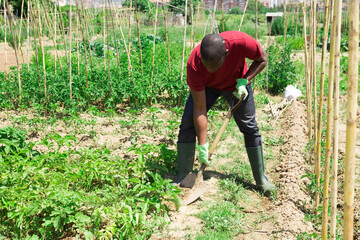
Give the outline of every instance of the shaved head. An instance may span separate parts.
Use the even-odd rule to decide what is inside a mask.
[[[209,34],[203,38],[200,49],[201,53],[201,58],[209,62],[219,61],[224,55],[226,50],[226,47],[224,39],[218,34]]]
[[[225,41],[224,41],[223,37],[218,34],[209,34],[203,38],[200,48],[201,57],[201,61],[210,73],[214,73],[216,71],[221,67],[224,62],[228,52],[226,49]]]

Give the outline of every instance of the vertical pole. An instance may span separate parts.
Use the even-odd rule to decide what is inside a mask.
[[[286,41],[287,27],[287,23],[286,8],[286,4],[285,0],[283,0],[283,7],[284,23],[284,40],[283,45],[285,46]]]
[[[132,5],[132,0],[130,0],[129,16],[128,23],[129,30],[128,39],[129,44],[128,45],[128,49],[130,55],[131,53],[131,17],[132,13],[131,15]]]
[[[119,71],[118,72],[119,78],[121,77],[120,73],[121,73],[120,61],[119,57],[120,55],[118,47],[116,34],[115,29],[113,9],[112,10],[110,0],[108,0],[108,4],[109,8],[111,15],[110,13],[111,19],[113,32],[115,44],[116,52],[117,54],[116,55],[117,63]],[[139,40],[140,42],[140,39]]]
[[[71,7],[72,5],[71,0],[70,0],[69,9],[69,79],[70,95],[70,99],[72,99],[72,56],[71,52],[72,44],[72,7]]]
[[[58,4],[57,1],[58,0],[55,0],[54,15],[54,39],[56,44],[57,42],[57,10],[56,5]],[[54,61],[55,75],[57,74],[57,63],[58,62]],[[55,52],[56,56],[56,58],[58,57],[57,52]],[[29,1],[28,2],[29,4]]]
[[[186,23],[187,15],[187,8],[188,0],[185,0],[185,17],[184,26],[183,43],[182,53],[181,70],[181,75],[180,80],[182,83],[184,72],[183,74],[184,64],[185,53],[186,41],[186,33],[187,21]],[[215,6],[214,9],[216,6],[215,4]],[[216,3],[216,0],[215,1]]]
[[[31,11],[30,10],[31,16],[31,21],[35,24],[31,24],[32,28],[33,35],[35,48],[35,52],[37,68],[37,75],[38,85],[40,89],[40,77],[39,72],[40,74],[39,59],[39,52],[38,48],[36,35],[38,35],[38,32],[34,26],[34,25],[37,26],[36,21],[36,17],[34,13],[33,5],[32,4],[30,5]]]
[[[80,17],[76,12],[76,31],[75,35],[76,41],[77,57],[77,72],[79,76],[80,68],[80,62],[79,57],[80,59],[79,52],[79,17]]]
[[[138,17],[138,13],[137,2],[138,1],[134,0],[135,8],[135,14],[137,26],[137,34],[139,47],[140,61],[141,69],[141,73],[143,73],[143,66],[142,51],[140,35],[140,25]],[[163,4],[162,3],[164,17],[165,29],[166,41],[168,37],[168,35],[167,37],[166,24],[166,20],[165,13],[164,2],[162,2]],[[168,47],[168,43],[167,41],[167,45]]]
[[[166,43],[167,47],[168,63],[169,75],[171,74],[171,70],[170,57],[170,53],[168,37],[167,28],[167,23],[165,7],[164,0],[162,0],[162,4],[164,20],[165,32]]]
[[[194,23],[193,10],[194,12],[193,7],[193,0],[190,0],[190,13],[191,29],[191,49],[195,48],[194,47]],[[223,24],[224,26],[224,23]]]
[[[47,100],[47,89],[46,74],[45,57],[44,48],[43,44],[42,35],[41,15],[40,8],[40,0],[37,3],[38,17],[39,39],[41,51],[42,57],[43,71],[44,77],[43,75],[44,81],[44,89],[45,103]]]
[[[245,15],[249,0],[247,0],[245,5],[243,13],[239,27],[239,30],[237,31],[241,31],[242,24],[244,19]]]
[[[157,23],[158,11],[158,0],[156,2],[155,23],[154,21],[154,31],[153,48],[152,60],[152,64],[151,69],[152,67],[151,76],[151,89],[150,93],[152,93],[153,87],[153,83],[154,67],[155,54],[156,38]]]
[[[303,27],[304,47],[305,73],[306,89],[306,93],[307,113],[307,117],[308,137],[308,141],[310,142],[312,137],[311,134],[312,123],[311,118],[311,99],[310,82],[309,63],[309,57],[307,43],[307,33],[306,20],[307,10],[306,1],[304,0],[303,9]]]
[[[255,39],[258,40],[258,2],[259,1],[255,0]]]
[[[89,55],[91,67],[93,65],[92,54],[92,52],[90,44],[91,38],[90,40],[89,32],[89,28],[87,24],[87,17],[86,12],[84,8],[84,4],[83,0],[81,0],[81,16],[80,14],[78,15],[83,17],[83,21],[85,29],[85,33],[86,33],[87,40],[89,47]]]
[[[3,8],[4,10],[4,33],[5,37],[4,42],[5,42],[4,46],[5,52],[5,81],[7,78],[7,63],[8,59],[7,54],[7,9],[5,5],[5,2],[7,1],[4,0]]]
[[[109,6],[106,6],[106,0],[105,0],[106,16],[106,29],[107,45],[107,62],[108,68],[107,66],[108,74],[108,79],[109,93],[110,99],[111,97],[111,80],[110,69],[110,65],[109,50],[110,52],[109,43],[109,32],[108,28],[109,24],[108,19],[108,14]]]
[[[28,13],[27,16],[27,60],[28,70],[29,72],[30,64],[30,38],[29,40],[30,36],[30,32],[29,31],[30,27],[29,25],[30,21],[29,18],[30,20],[29,14],[30,16],[30,1],[28,1],[27,4]],[[4,10],[5,12],[5,9]],[[56,67],[55,68],[56,70]]]
[[[221,0],[221,4],[222,18],[222,32],[226,31],[225,30],[224,14],[224,11],[223,0]]]
[[[317,130],[316,155],[317,161],[315,162],[321,163],[321,142],[322,126],[323,96],[324,92],[325,72],[325,54],[327,50],[327,43],[329,27],[329,0],[326,0],[325,3],[324,24],[323,41],[321,60],[321,70],[320,87],[319,104],[318,123]],[[325,157],[324,172],[323,200],[322,219],[322,239],[327,239],[328,219],[328,194],[330,167],[330,155],[327,151],[325,154],[329,158]],[[331,145],[331,130],[330,128],[328,132],[327,130],[327,134],[326,143],[329,139],[329,145]]]
[[[298,3],[297,4],[296,12],[295,19],[295,38],[297,38],[297,34],[298,24],[299,15],[298,17],[299,13],[299,9],[300,7]]]
[[[104,47],[105,50],[106,41],[105,35],[106,33],[105,28],[106,30],[105,21],[106,23],[105,14],[105,7],[106,3],[104,2],[107,0],[103,0],[103,43]],[[106,56],[105,56],[106,54],[104,49],[103,57],[103,59],[105,70],[106,68]]]
[[[65,27],[62,13],[61,9],[60,4],[58,5],[59,9],[60,21],[61,27],[60,27],[61,29],[63,41],[64,41],[65,53],[67,61],[67,63],[69,63],[68,56],[67,45],[65,33]]]
[[[347,109],[347,117],[346,140],[345,169],[345,179],[344,202],[344,240],[350,240],[354,238],[353,233],[354,229],[354,225],[353,221],[354,217],[354,184],[355,170],[356,128],[358,87],[358,61],[359,25],[359,0],[350,0],[349,11],[349,64],[348,74]]]

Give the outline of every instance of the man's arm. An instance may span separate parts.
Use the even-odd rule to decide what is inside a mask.
[[[194,122],[196,131],[198,138],[198,145],[202,145],[206,143],[207,133],[207,118],[206,99],[205,90],[201,91],[198,91],[190,90],[194,103],[194,109],[193,113],[194,117]]]
[[[247,78],[245,79],[250,80],[252,79],[261,72],[266,65],[268,61],[268,57],[266,53],[261,46],[261,49],[262,55],[257,59],[252,62],[247,72],[244,76],[243,78]]]

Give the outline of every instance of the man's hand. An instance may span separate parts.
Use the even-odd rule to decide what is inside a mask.
[[[237,79],[236,91],[233,92],[233,95],[239,99],[240,99],[243,94],[245,94],[244,100],[248,95],[248,92],[246,88],[246,86],[248,82],[248,80],[246,79]]]
[[[199,157],[199,162],[201,163],[205,163],[208,167],[210,164],[210,163],[208,159],[208,149],[209,145],[210,144],[206,143],[203,145],[198,145]]]

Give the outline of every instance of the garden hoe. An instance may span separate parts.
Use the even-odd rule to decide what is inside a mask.
[[[180,186],[183,187],[188,188],[192,188],[192,191],[187,199],[186,198],[185,204],[188,205],[192,203],[202,196],[202,195],[208,188],[207,183],[203,181],[203,174],[205,167],[206,169],[206,164],[202,163],[198,173],[196,174],[192,172],[187,175],[180,183]],[[223,123],[215,139],[210,148],[208,158],[210,160],[213,153],[223,133],[233,114],[241,104],[242,103],[245,96],[244,94],[243,94],[238,102],[232,107],[230,105],[230,110],[229,110]],[[235,98],[233,95],[231,102],[234,102]]]

